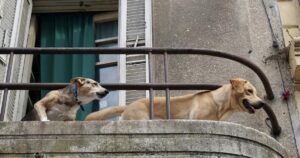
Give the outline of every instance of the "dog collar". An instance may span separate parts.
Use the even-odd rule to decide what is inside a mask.
[[[83,108],[83,104],[82,106],[80,101],[78,101],[77,89],[77,85],[75,83],[72,91],[73,92],[73,96],[74,96],[77,103],[77,105],[78,103],[82,111],[85,111],[84,106]]]

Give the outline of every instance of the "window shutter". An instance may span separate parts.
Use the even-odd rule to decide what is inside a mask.
[[[20,0],[17,4],[16,9],[20,12],[16,11],[13,34],[12,37],[15,37],[11,40],[10,47],[26,47],[28,32],[29,27],[32,8],[32,4],[31,0]],[[26,109],[28,91],[8,91],[8,98],[6,104],[6,113],[5,120],[14,121],[21,119]],[[29,82],[31,70],[25,71],[25,66],[26,68],[30,67],[30,62],[33,57],[26,55],[15,55],[13,61],[12,72],[10,78],[10,82]]]
[[[4,6],[13,5],[15,5],[15,3],[6,1],[5,0],[1,0],[0,3],[0,47],[8,47],[9,45],[9,41],[10,37],[9,32],[10,34],[8,27],[11,26],[12,26],[13,20],[13,16],[8,16],[4,17],[4,15],[8,15],[7,14],[7,10],[8,8]],[[6,65],[7,61],[7,56],[9,56],[5,54],[1,54],[0,57],[0,63],[4,64],[4,66]],[[14,7],[9,7],[10,10],[14,12]],[[11,19],[10,22],[7,20]],[[5,14],[4,13],[5,11]],[[2,81],[2,78],[1,79]]]
[[[14,23],[14,19],[16,7],[16,1],[4,0],[0,0],[0,8],[1,12],[0,27],[0,32],[1,36],[0,41],[0,45],[1,47],[4,46],[8,47],[10,45],[10,41],[12,36],[13,25]],[[8,55],[1,55],[0,68],[0,78],[1,82],[5,82],[5,79],[7,68]],[[2,108],[3,100],[3,92],[5,91],[0,91],[0,108]]]
[[[127,0],[127,13],[126,42],[126,46],[129,47],[145,47],[145,31],[146,27],[145,16],[145,0]],[[126,55],[126,82],[129,83],[143,83],[147,82],[146,75],[146,56],[144,55]],[[127,92],[126,90],[126,103],[127,105],[137,99],[146,97],[146,93],[147,92],[143,91],[128,90]]]
[[[8,47],[9,45],[9,34],[8,30],[6,30],[0,27],[0,40],[1,38],[0,46],[3,47]],[[6,54],[1,54],[0,57],[0,62],[5,66],[7,63],[7,59],[8,55]],[[1,22],[0,25],[1,27]]]

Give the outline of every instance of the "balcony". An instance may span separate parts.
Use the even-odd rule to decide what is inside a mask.
[[[269,81],[261,69],[251,62],[238,56],[215,50],[193,49],[143,48],[136,49],[122,48],[35,48],[28,49],[15,48],[0,48],[0,54],[10,54],[11,57],[17,54],[79,54],[83,53],[88,54],[145,54],[148,56],[149,78],[149,83],[137,84],[126,84],[114,83],[101,85],[110,90],[149,90],[150,106],[150,118],[153,119],[153,90],[165,90],[166,96],[166,115],[169,120],[163,121],[135,121],[113,122],[0,122],[0,136],[3,141],[0,142],[0,156],[9,157],[35,156],[72,157],[81,155],[90,157],[99,156],[113,157],[122,156],[128,157],[137,156],[152,157],[159,156],[163,157],[182,156],[202,156],[213,157],[217,156],[224,157],[238,156],[251,157],[287,157],[286,151],[276,140],[269,136],[254,129],[231,123],[224,122],[204,121],[194,121],[188,120],[184,121],[170,121],[170,90],[196,90],[205,89],[212,90],[220,87],[220,85],[198,84],[184,84],[168,83],[168,56],[173,54],[182,55],[190,54],[199,55],[206,55],[224,58],[239,62],[253,70],[261,80],[265,88],[267,99],[272,100],[274,97]],[[4,100],[9,90],[39,90],[46,89],[50,90],[65,87],[68,83],[0,83],[0,90],[4,90]],[[164,61],[164,71],[165,83],[161,84],[152,83],[152,55],[159,54],[163,55]],[[271,135],[276,138],[281,132],[276,116],[268,104],[264,109],[267,114],[270,121]],[[3,120],[6,107],[2,106],[0,120]],[[8,61],[8,68],[11,68],[11,61]]]

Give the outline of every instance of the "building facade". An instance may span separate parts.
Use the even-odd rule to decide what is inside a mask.
[[[187,0],[123,0],[88,2],[82,2],[78,0],[59,2],[59,0],[29,1],[24,0],[14,1],[5,0],[0,3],[2,9],[0,23],[0,39],[4,39],[0,43],[4,47],[34,47],[38,22],[34,17],[46,13],[51,14],[59,12],[97,12],[94,16],[95,25],[108,22],[118,21],[117,34],[106,37],[95,39],[95,46],[109,47],[113,46],[124,47],[159,47],[182,48],[201,48],[221,50],[243,57],[253,62],[263,69],[270,81],[275,94],[275,101],[268,102],[272,107],[276,114],[283,131],[281,135],[277,140],[287,149],[291,157],[297,157],[300,144],[300,138],[298,138],[299,119],[295,99],[292,97],[285,101],[281,99],[281,92],[285,90],[293,91],[294,87],[289,70],[285,52],[288,42],[284,42],[288,37],[281,28],[286,27],[290,28],[297,24],[285,24],[282,16],[290,10],[284,10],[282,4],[288,2],[282,1],[257,0],[247,1],[225,0],[203,0],[199,1]],[[186,55],[172,55],[169,59],[169,83],[193,83],[226,84],[231,78],[240,77],[250,80],[258,89],[260,96],[264,95],[263,86],[252,71],[236,63],[224,59],[202,56]],[[100,61],[94,64],[99,66],[99,82],[108,82],[113,80],[105,75],[106,69],[101,69],[101,65],[108,62],[116,64],[107,70],[115,73],[114,82],[125,83],[143,83],[148,82],[148,58],[144,55],[129,55],[103,56],[99,55]],[[0,78],[2,82],[29,82],[31,75],[32,56],[18,55],[14,56],[11,75],[7,77],[7,63],[10,57],[1,55]],[[10,121],[17,121],[25,115],[26,106],[30,106],[30,97],[28,102],[28,91],[10,91],[6,94],[1,90],[1,103],[6,105],[5,120]],[[255,115],[237,114],[231,117],[229,121],[242,124],[266,133],[271,131],[265,123],[266,114],[258,111]],[[111,106],[111,100],[117,100],[118,105],[125,105],[138,98],[148,96],[147,92],[141,91],[121,91],[115,93],[112,98],[100,103],[101,108]],[[162,56],[156,55],[153,62],[154,66],[153,77],[155,83],[164,83]],[[171,95],[179,95],[188,92],[184,91],[172,91]],[[298,1],[295,0],[293,6],[299,6]],[[158,91],[156,95],[165,95]]]

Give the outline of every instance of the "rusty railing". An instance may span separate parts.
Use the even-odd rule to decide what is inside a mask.
[[[258,76],[262,82],[266,92],[267,99],[271,100],[274,99],[274,94],[270,85],[270,83],[266,76],[260,68],[253,63],[248,60],[238,56],[219,51],[214,50],[202,49],[186,49],[164,48],[25,48],[0,48],[0,54],[10,54],[10,59],[8,63],[8,70],[7,74],[6,83],[0,83],[0,90],[4,90],[4,96],[2,104],[6,102],[7,98],[7,94],[8,90],[39,90],[46,89],[50,90],[62,88],[68,85],[67,83],[9,83],[10,79],[8,75],[11,74],[12,61],[14,54],[36,54],[34,55],[43,54],[144,54],[148,55],[149,79],[149,83],[141,84],[101,84],[106,88],[110,90],[149,90],[150,108],[150,119],[153,119],[153,90],[166,90],[166,113],[167,119],[170,119],[170,90],[199,90],[203,89],[210,90],[216,89],[220,87],[220,85],[204,84],[173,84],[168,83],[168,55],[176,54],[179,55],[185,55],[189,54],[198,55],[204,55],[224,58],[232,60],[240,63],[246,66],[254,71]],[[153,54],[160,54],[164,56],[164,72],[165,84],[158,84],[152,83],[152,58]],[[271,122],[272,128],[272,133],[275,137],[280,134],[281,130],[275,115],[271,108],[267,105],[263,108],[268,115]],[[5,111],[5,106],[2,106],[1,111],[0,117],[0,121],[3,120]]]

